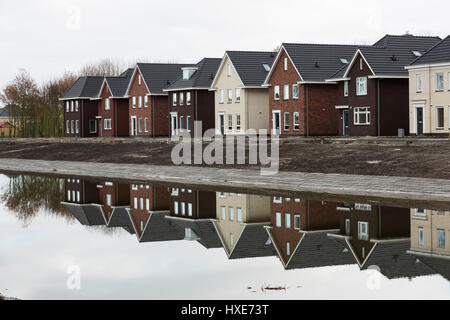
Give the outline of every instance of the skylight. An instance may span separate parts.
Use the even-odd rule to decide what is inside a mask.
[[[416,57],[420,57],[423,55],[418,51],[412,51],[412,52]]]
[[[349,63],[347,59],[343,58],[340,58],[340,61],[344,64],[348,64]]]
[[[271,68],[270,67],[268,64],[263,64],[263,66],[266,72],[269,72]]]

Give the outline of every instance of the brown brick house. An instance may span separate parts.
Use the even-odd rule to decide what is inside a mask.
[[[129,99],[125,95],[127,89],[131,79],[134,69],[129,69],[118,77],[105,77],[98,97],[100,99],[98,106],[98,116],[97,118],[98,136],[103,137],[124,137],[129,136]]]
[[[409,134],[409,77],[405,67],[441,40],[437,37],[419,37],[410,35],[398,36],[387,35],[371,47],[359,47],[354,53],[350,63],[334,74],[326,81],[338,84],[338,99],[335,107],[338,112],[337,124],[340,136],[396,136],[399,129],[404,129],[406,134]]]
[[[104,77],[90,77],[80,77],[60,100],[64,105],[64,133],[66,137],[95,137],[98,135],[97,126],[97,119],[100,100],[98,94],[104,80]]]
[[[209,90],[221,62],[221,58],[204,58],[199,63],[194,66],[182,67],[183,74],[173,83],[163,91],[169,93],[170,131],[170,135],[175,136],[179,130],[187,132],[193,132],[194,128],[194,121],[202,121],[202,134],[207,130],[215,127],[214,109],[215,107],[215,93]]]
[[[129,132],[129,136],[149,136],[153,137],[162,136],[169,136],[169,122],[168,93],[162,91],[182,75],[182,68],[191,65],[173,64],[143,63],[138,63],[135,68],[131,80],[127,89],[126,95],[129,99],[129,115],[130,119]]]

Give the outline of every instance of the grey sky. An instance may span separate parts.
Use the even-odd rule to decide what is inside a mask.
[[[372,43],[387,33],[402,34],[409,30],[412,34],[446,36],[448,32],[448,13],[450,9],[450,2],[435,0],[424,1],[412,0],[407,1],[375,0],[363,1],[349,0],[345,1],[325,0],[308,1],[288,0],[271,1],[267,0],[250,1],[234,0],[221,1],[201,0],[183,1],[179,0],[167,1],[129,0],[125,1],[87,0],[19,0],[0,2],[0,59],[1,63],[0,88],[4,87],[20,68],[26,69],[40,82],[69,70],[78,71],[83,64],[109,57],[125,61],[144,60],[159,61],[196,62],[203,57],[222,57],[225,50],[272,50],[282,42]]]

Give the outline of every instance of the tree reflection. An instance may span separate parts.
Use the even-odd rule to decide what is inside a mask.
[[[1,195],[0,199],[8,209],[15,213],[18,219],[26,226],[30,225],[35,216],[42,210],[49,214],[61,216],[71,222],[73,218],[67,210],[60,204],[64,199],[64,180],[50,177],[20,176],[11,176],[9,183]]]

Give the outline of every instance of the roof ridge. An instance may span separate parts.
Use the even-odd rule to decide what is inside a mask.
[[[358,47],[373,47],[373,45],[361,45],[343,44],[336,44],[318,43],[282,43],[283,47],[285,45],[302,45],[321,46],[340,46],[353,47],[357,48]]]

